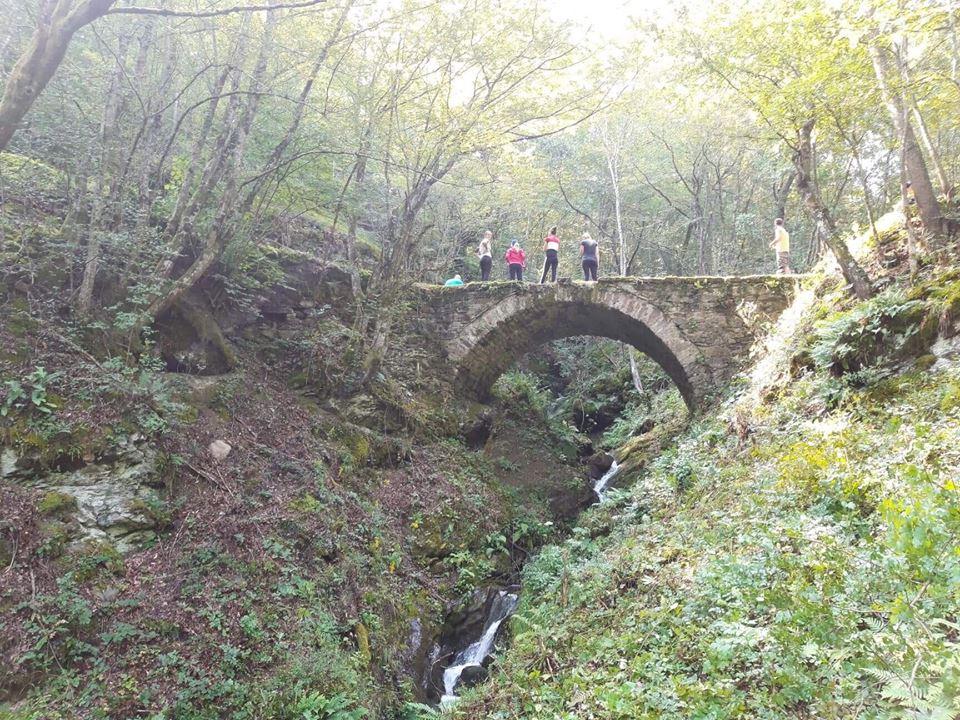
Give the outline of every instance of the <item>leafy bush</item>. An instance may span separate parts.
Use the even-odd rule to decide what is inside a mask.
[[[888,291],[820,323],[816,329],[816,338],[811,353],[815,366],[836,376],[858,372],[896,358],[911,345],[920,332],[926,305],[920,301],[907,299],[901,291],[895,289]],[[862,385],[870,376],[854,379],[854,383]]]
[[[0,409],[0,416],[6,417],[12,410],[23,411],[33,410],[40,413],[49,415],[56,407],[49,397],[48,386],[60,376],[58,372],[48,373],[43,366],[39,366],[20,380],[8,380],[4,383],[6,390],[4,401]]]
[[[493,394],[508,410],[520,404],[529,406],[545,416],[551,397],[548,391],[541,386],[538,377],[528,372],[518,371],[513,371],[502,374],[493,387]]]

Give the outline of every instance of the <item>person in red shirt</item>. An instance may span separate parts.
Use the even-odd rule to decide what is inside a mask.
[[[522,281],[523,270],[526,268],[526,259],[525,252],[520,246],[517,240],[513,240],[510,247],[505,254],[505,259],[508,264],[510,280]]]
[[[557,236],[557,228],[555,225],[550,231],[544,242],[545,259],[540,284],[545,283],[548,270],[552,272],[551,282],[556,282],[557,278],[558,260],[558,253],[560,242]]]

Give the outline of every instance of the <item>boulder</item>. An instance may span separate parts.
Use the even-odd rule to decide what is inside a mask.
[[[615,458],[611,454],[604,452],[599,452],[587,458],[586,462],[588,469],[588,473],[591,480],[598,480],[611,468]]]
[[[472,687],[483,682],[488,676],[489,672],[483,665],[469,665],[464,667],[455,688],[457,691]]]
[[[228,457],[232,450],[232,446],[226,442],[218,439],[210,443],[208,450],[213,458],[218,462],[222,462]]]
[[[139,444],[143,439],[138,436],[131,436],[119,446],[116,452],[96,458],[77,468],[54,472],[33,469],[12,451],[3,453],[3,478],[41,491],[38,509],[63,526],[66,539],[77,546],[89,540],[110,542],[119,552],[129,551],[156,537],[156,530],[164,523],[165,505],[155,488],[162,486],[157,466],[157,455],[153,449]]]

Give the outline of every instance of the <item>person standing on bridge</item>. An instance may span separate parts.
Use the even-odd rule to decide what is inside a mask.
[[[776,251],[777,271],[778,274],[791,274],[792,270],[790,264],[790,237],[784,226],[782,217],[775,220],[774,233],[774,237],[769,246]]]
[[[584,232],[581,241],[579,251],[582,261],[582,266],[585,281],[598,280],[598,273],[600,253],[599,244],[590,236],[589,232]]]
[[[556,282],[557,278],[558,262],[558,254],[560,242],[557,236],[557,228],[555,225],[550,231],[544,242],[544,246],[545,258],[540,283],[541,285],[545,283],[548,270],[552,272],[551,282]]]
[[[489,281],[492,267],[492,231],[486,230],[477,248],[477,256],[479,260],[481,275],[481,282]]]
[[[505,254],[505,258],[509,269],[509,280],[523,281],[523,271],[526,266],[526,260],[525,251],[522,249],[517,240],[513,240],[510,247]]]

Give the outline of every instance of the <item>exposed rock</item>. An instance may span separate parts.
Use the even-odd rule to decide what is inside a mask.
[[[588,467],[588,473],[591,480],[597,480],[603,476],[612,466],[615,459],[613,455],[605,452],[600,452],[593,455],[587,459],[586,463]]]
[[[157,509],[164,505],[154,488],[159,484],[156,453],[151,448],[138,446],[139,437],[134,436],[127,440],[114,457],[102,457],[77,469],[58,472],[39,472],[30,468],[29,463],[9,450],[3,453],[2,477],[45,492],[40,499],[41,511],[61,519],[66,532],[75,545],[88,540],[109,541],[119,552],[126,552],[154,538],[158,523]]]
[[[159,334],[159,350],[168,370],[172,372],[200,375],[217,375],[225,373],[232,369],[236,363],[235,352],[220,327],[217,320],[204,304],[191,298],[185,298],[157,320],[156,327]]]
[[[930,349],[930,353],[935,357],[935,361],[931,367],[937,371],[953,367],[960,363],[960,334],[954,334],[949,337],[942,336],[935,341]]]
[[[7,448],[0,452],[0,478],[6,478],[12,475],[17,470],[18,462],[18,457],[15,451],[9,448]]]
[[[196,376],[190,375],[185,377],[185,398],[190,405],[194,407],[208,407],[213,403],[218,391],[223,385],[223,376]]]
[[[220,462],[226,459],[232,450],[232,446],[222,440],[215,440],[207,447],[211,455],[216,461]]]
[[[483,665],[469,665],[463,669],[456,685],[455,690],[460,690],[473,687],[482,682],[488,677],[489,672]]]

